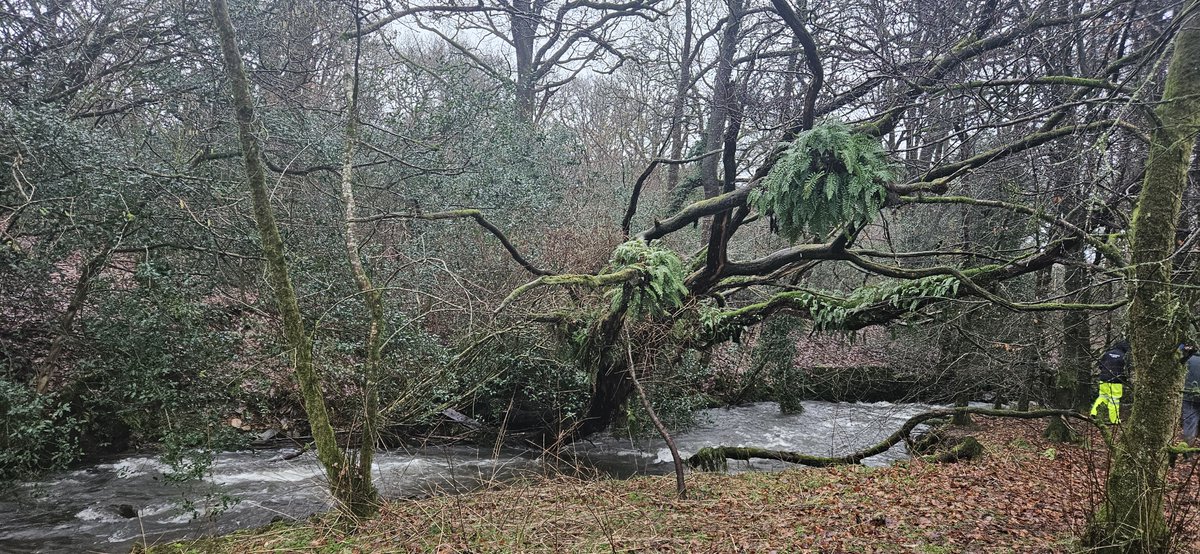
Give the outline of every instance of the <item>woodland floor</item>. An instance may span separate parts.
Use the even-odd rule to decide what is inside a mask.
[[[410,552],[659,552],[947,553],[1074,552],[1088,514],[1098,501],[1107,457],[1094,430],[1090,446],[1051,444],[1040,437],[1045,422],[975,418],[979,428],[972,431],[986,447],[983,459],[940,466],[915,460],[886,468],[846,467],[823,469],[803,468],[774,473],[688,474],[689,501],[675,499],[673,476],[591,481],[557,478],[499,485],[481,492],[386,504],[380,516],[350,533],[316,519],[304,524],[279,525],[220,538],[155,547],[153,552],[318,552],[327,553]],[[1170,523],[1178,531],[1175,551],[1200,553],[1200,465],[1191,460],[1171,468]]]

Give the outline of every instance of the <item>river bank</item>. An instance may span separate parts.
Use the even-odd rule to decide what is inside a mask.
[[[294,457],[295,450],[266,449],[218,454],[201,479],[175,481],[162,457],[142,455],[118,459],[17,484],[16,490],[0,495],[0,552],[127,552],[135,543],[159,544],[174,540],[224,534],[268,524],[273,520],[293,522],[330,510],[329,496],[312,451]],[[376,482],[386,499],[420,498],[461,493],[515,479],[526,482],[566,474],[592,479],[622,478],[671,472],[670,453],[657,437],[638,440],[601,433],[562,451],[562,460],[548,460],[541,452],[476,446],[384,450],[376,456]],[[849,452],[877,442],[915,414],[931,408],[917,404],[806,402],[803,414],[781,414],[773,402],[701,411],[699,425],[675,437],[685,457],[706,446],[749,445],[821,455]],[[902,445],[864,461],[879,467],[907,457]],[[781,462],[754,463],[755,470],[780,470],[789,467]]]
[[[670,477],[640,477],[628,480],[584,480],[568,478],[510,482],[463,495],[387,503],[378,517],[349,532],[319,516],[305,523],[280,525],[218,538],[153,547],[152,553],[211,552],[619,552],[639,551],[714,552],[911,552],[934,553],[981,552],[1071,552],[1101,494],[1107,459],[1098,434],[1082,445],[1052,444],[1041,438],[1042,421],[1006,421],[978,418],[977,436],[986,448],[984,458],[971,462],[939,465],[913,460],[876,468],[862,466],[725,474],[692,473],[688,477],[690,499],[677,500]],[[1197,465],[1195,461],[1172,468],[1169,517],[1178,534],[1178,552],[1200,552]]]

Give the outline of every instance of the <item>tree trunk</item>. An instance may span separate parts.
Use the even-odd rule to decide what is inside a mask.
[[[1087,539],[1102,552],[1145,553],[1165,551],[1169,534],[1163,514],[1165,481],[1168,457],[1166,451],[1179,420],[1183,376],[1176,353],[1183,311],[1172,285],[1172,253],[1192,149],[1200,123],[1200,20],[1194,12],[1200,0],[1189,0],[1179,13],[1186,16],[1174,41],[1174,50],[1161,103],[1156,110],[1158,121],[1152,135],[1144,182],[1131,225],[1133,275],[1130,312],[1131,346],[1138,387],[1132,410],[1116,448],[1106,487],[1107,498],[1095,516]]]
[[[254,215],[266,264],[267,276],[282,318],[286,342],[292,353],[295,374],[300,385],[304,406],[316,447],[317,455],[330,482],[331,492],[342,510],[351,510],[368,491],[362,490],[345,454],[337,445],[312,356],[312,339],[306,329],[290,277],[280,233],[271,207],[260,146],[261,122],[256,117],[249,84],[225,0],[209,0],[233,97],[241,148],[254,210]]]
[[[684,0],[684,12],[683,41],[680,54],[680,69],[672,104],[670,136],[671,144],[670,155],[671,159],[676,160],[682,159],[685,141],[684,122],[684,110],[686,105],[688,92],[691,87],[691,66],[693,59],[692,49],[693,29],[691,0]],[[669,164],[667,170],[667,190],[674,190],[679,184],[680,164]]]
[[[1085,409],[1092,398],[1091,373],[1093,362],[1091,351],[1091,340],[1090,323],[1086,312],[1073,310],[1063,313],[1063,324],[1060,367],[1056,373],[1054,396],[1054,407],[1066,409]],[[1066,267],[1065,286],[1067,291],[1081,291],[1070,301],[1080,303],[1090,303],[1092,295],[1086,290],[1089,278],[1087,270],[1082,267]],[[1069,253],[1071,260],[1079,264],[1087,263],[1081,244]]]
[[[541,10],[542,0],[516,0],[511,4],[510,23],[511,36],[516,58],[516,72],[515,91],[518,113],[525,122],[532,123],[536,117],[536,95],[535,85],[536,79],[534,63],[534,46],[536,37],[537,23]]]
[[[579,425],[572,434],[578,436],[585,436],[604,430],[611,423],[613,416],[633,392],[632,383],[626,372],[631,371],[623,351],[618,352],[619,335],[624,325],[624,319],[621,314],[624,310],[624,306],[614,314],[603,319],[593,336],[594,344],[585,355],[579,358],[597,360],[594,367],[595,381],[587,409]]]
[[[381,290],[374,287],[362,260],[355,220],[356,208],[353,186],[353,163],[358,137],[357,113],[358,101],[358,66],[361,35],[353,46],[351,66],[346,73],[348,105],[341,179],[341,194],[344,205],[345,247],[355,283],[362,296],[370,321],[366,339],[367,360],[364,367],[365,371],[361,440],[356,467],[351,470],[359,494],[349,503],[350,511],[356,517],[372,515],[377,511],[378,499],[372,480],[371,470],[375,445],[378,439],[379,406],[378,381],[381,362],[382,340],[386,324]],[[359,13],[354,14],[356,26],[359,22]]]
[[[732,79],[733,71],[733,60],[736,55],[741,21],[743,14],[743,0],[727,0],[729,19],[722,33],[719,44],[710,111],[705,127],[703,139],[703,152],[710,152],[722,147],[725,141],[727,124],[736,101]],[[708,156],[699,162],[700,178],[705,199],[717,197],[722,191],[722,180],[719,170],[722,158],[717,156]],[[701,228],[701,244],[707,244],[713,222],[718,216],[704,219]]]
[[[1052,372],[1050,386],[1050,403],[1053,408],[1081,411],[1087,407],[1092,397],[1091,372],[1092,365],[1090,324],[1087,311],[1069,310],[1063,313],[1058,365]],[[1066,257],[1077,265],[1065,267],[1064,287],[1067,292],[1080,291],[1070,297],[1072,302],[1087,303],[1092,299],[1086,288],[1088,280],[1087,270],[1080,266],[1087,262],[1081,244],[1068,250]],[[1079,436],[1060,418],[1051,418],[1043,434],[1048,440],[1059,442],[1075,442]]]
[[[641,400],[644,409],[655,428],[666,443],[671,454],[676,476],[677,494],[682,501],[687,499],[684,469],[684,461],[681,456],[674,440],[666,427],[657,415],[649,398],[637,375],[637,367],[633,358],[632,343],[627,329],[625,329],[625,338],[627,358],[629,365],[629,377]]]
[[[48,391],[59,360],[65,351],[73,330],[75,321],[87,301],[94,279],[106,265],[114,247],[112,240],[106,240],[98,253],[87,261],[80,270],[78,280],[67,307],[59,321],[59,325],[47,354],[38,366],[34,381],[37,394],[44,394]]]

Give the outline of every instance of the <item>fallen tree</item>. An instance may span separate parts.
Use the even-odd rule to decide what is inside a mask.
[[[725,471],[728,459],[747,461],[753,459],[768,459],[815,467],[825,467],[839,465],[854,465],[869,457],[882,454],[900,442],[913,445],[912,433],[920,425],[931,420],[965,414],[1024,419],[1051,417],[1071,418],[1095,424],[1089,417],[1070,410],[1040,410],[1024,411],[1000,410],[985,408],[960,407],[928,411],[909,418],[902,426],[886,438],[871,446],[843,456],[826,457],[751,447],[729,447],[723,446],[703,448],[687,460],[690,467],[710,471]]]

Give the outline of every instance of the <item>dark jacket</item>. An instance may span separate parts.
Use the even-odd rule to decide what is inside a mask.
[[[1105,352],[1101,358],[1099,364],[1100,373],[1098,381],[1110,383],[1126,383],[1130,362],[1130,358],[1128,354],[1128,349],[1119,344],[1115,347]]]
[[[1184,387],[1184,399],[1194,402],[1200,402],[1200,355],[1194,354],[1187,359],[1185,363],[1187,370]]]

